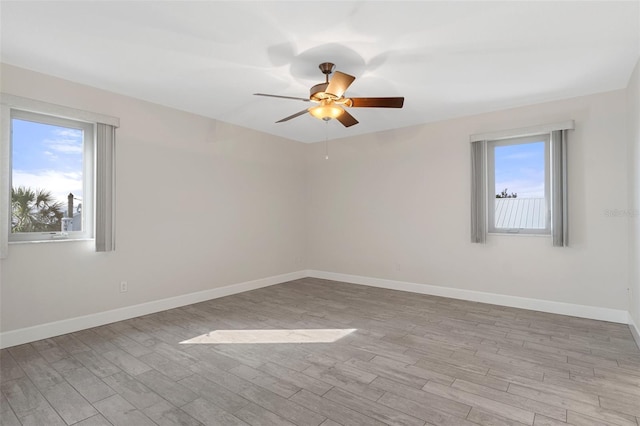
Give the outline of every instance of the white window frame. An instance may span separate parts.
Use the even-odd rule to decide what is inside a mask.
[[[487,141],[487,205],[487,232],[490,234],[508,234],[531,235],[551,235],[551,172],[550,149],[550,135],[546,133],[533,136],[527,136],[507,138]],[[544,142],[545,192],[545,228],[497,228],[495,225],[495,206],[496,202],[495,173],[495,147],[508,146],[523,144],[534,143],[535,142]]]
[[[95,129],[94,182],[92,187],[94,203],[94,210],[91,216],[93,223],[92,229],[96,252],[109,252],[115,250],[115,131],[120,125],[120,118],[90,111],[83,110],[0,92],[0,260],[9,256],[9,237],[11,222],[10,183],[11,170],[10,161],[11,124],[10,113],[12,109],[69,119],[93,124]]]
[[[94,207],[95,203],[94,196],[95,164],[95,124],[88,122],[17,109],[11,108],[9,113],[11,126],[15,119],[81,130],[83,131],[83,191],[82,214],[82,231],[72,231],[63,233],[62,231],[48,232],[25,232],[15,233],[11,232],[11,222],[12,212],[9,213],[9,228],[8,235],[10,243],[19,242],[36,242],[56,240],[79,240],[90,239],[94,237]],[[13,130],[11,130],[10,143],[10,161],[13,157]],[[13,174],[13,166],[10,162],[9,176],[10,182]],[[11,182],[10,189],[14,186]]]
[[[546,134],[550,135],[550,153],[549,157],[550,189],[548,193],[551,200],[551,217],[550,221],[552,246],[557,247],[568,247],[568,216],[567,187],[568,183],[567,164],[568,131],[575,129],[573,119],[561,122],[551,123],[522,128],[472,134],[469,138],[471,145],[471,176],[470,231],[471,243],[483,244],[487,242],[488,229],[487,210],[488,189],[487,180],[487,141],[493,141],[513,138]]]

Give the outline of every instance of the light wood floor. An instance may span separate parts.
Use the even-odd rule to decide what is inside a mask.
[[[565,425],[639,425],[640,410],[640,354],[626,325],[615,324],[308,278],[2,350],[1,355],[1,425],[8,425],[200,425],[453,425]],[[216,330],[279,330],[284,329],[308,330],[288,336],[314,338],[313,329],[356,329],[334,343],[215,343],[183,344],[179,343]],[[248,337],[271,338],[280,334],[255,333]]]

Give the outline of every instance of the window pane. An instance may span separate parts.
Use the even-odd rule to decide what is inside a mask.
[[[545,141],[525,143],[494,146],[495,182],[495,205],[494,226],[498,228],[521,229],[542,229],[546,228],[545,177]]]
[[[12,233],[23,232],[58,232],[62,230],[63,218],[73,217],[73,221],[63,220],[70,222],[68,231],[82,231],[83,165],[83,130],[72,128],[29,121],[13,118],[12,123],[12,218],[11,229]],[[73,193],[73,204],[69,213],[68,195]]]

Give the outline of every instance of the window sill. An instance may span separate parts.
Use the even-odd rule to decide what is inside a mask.
[[[498,237],[504,236],[513,237],[511,236],[530,237],[551,237],[551,233],[538,233],[516,232],[490,232],[486,235],[489,236],[500,236]]]
[[[16,241],[9,241],[9,245],[28,244],[38,244],[57,243],[80,242],[93,241],[95,238],[61,238],[59,239],[38,240]]]

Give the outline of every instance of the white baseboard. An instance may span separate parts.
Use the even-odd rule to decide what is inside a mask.
[[[635,341],[635,342],[639,349],[640,349],[640,329],[636,323],[634,321],[630,313],[629,312],[628,322],[631,333]]]
[[[178,307],[231,295],[306,277],[306,271],[299,271],[250,281],[212,289],[149,302],[88,315],[53,322],[0,333],[0,348],[5,348],[90,328]]]
[[[627,311],[614,309],[535,299],[453,288],[361,276],[313,270],[307,270],[307,276],[311,277],[345,282],[402,291],[452,298],[531,310],[579,317],[625,324],[629,324],[629,315]]]
[[[279,275],[164,299],[97,313],[0,333],[0,348],[5,348],[107,324],[149,314],[244,292],[302,278],[309,277],[339,281],[376,287],[492,304],[613,322],[628,324],[636,342],[640,348],[640,331],[627,311],[512,296],[407,282],[314,270],[305,270]]]

